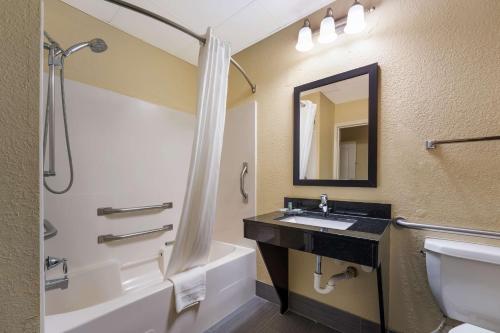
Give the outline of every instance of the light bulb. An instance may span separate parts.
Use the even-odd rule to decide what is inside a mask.
[[[310,26],[309,20],[305,19],[304,25],[299,31],[297,43],[295,47],[297,51],[301,52],[305,52],[311,50],[313,46],[312,37],[312,32]]]
[[[364,7],[357,1],[349,8],[347,18],[347,22],[344,31],[347,34],[353,34],[361,32],[366,26],[364,15]]]
[[[333,12],[331,8],[328,8],[326,17],[321,21],[320,30],[320,34],[318,40],[320,43],[324,44],[333,42],[337,37],[337,34],[335,28],[335,22],[333,16]]]

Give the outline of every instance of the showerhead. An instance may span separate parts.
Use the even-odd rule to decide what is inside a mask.
[[[107,46],[104,40],[97,38],[96,38],[89,41],[76,44],[64,51],[64,56],[67,57],[73,53],[78,51],[86,47],[88,47],[94,52],[99,53],[103,52],[107,50]]]
[[[93,52],[99,53],[103,52],[107,50],[107,45],[104,40],[99,38],[94,38],[96,39],[92,39],[89,43],[89,46]]]

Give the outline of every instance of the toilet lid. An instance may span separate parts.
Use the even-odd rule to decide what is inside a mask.
[[[450,330],[449,333],[494,333],[494,332],[475,326],[468,324],[462,324],[464,325],[460,325]]]

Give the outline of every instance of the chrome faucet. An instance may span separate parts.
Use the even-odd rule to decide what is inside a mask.
[[[68,271],[67,260],[66,258],[59,258],[48,256],[45,260],[45,271],[50,270],[62,264],[63,274],[64,272],[64,277],[49,280],[45,279],[45,291],[56,289],[68,289],[69,280],[67,274]]]
[[[323,216],[327,217],[329,214],[328,202],[328,198],[327,194],[322,194],[320,197],[320,201],[319,208],[321,208],[323,213]]]

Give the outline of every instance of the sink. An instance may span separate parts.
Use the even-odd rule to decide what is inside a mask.
[[[348,220],[344,221],[314,218],[301,216],[289,216],[291,217],[286,217],[278,220],[286,222],[312,226],[332,229],[345,230],[352,226],[355,222],[355,220]]]

